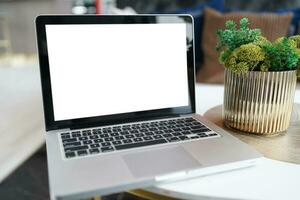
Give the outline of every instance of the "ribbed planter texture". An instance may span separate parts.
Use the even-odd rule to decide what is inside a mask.
[[[287,130],[289,126],[294,98],[296,83],[297,80],[296,71],[268,72],[251,71],[241,75],[234,73],[230,69],[225,69],[225,83],[224,92],[223,115],[223,119],[226,126],[245,132],[263,135],[271,135],[278,134]]]

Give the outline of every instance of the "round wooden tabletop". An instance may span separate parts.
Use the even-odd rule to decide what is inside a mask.
[[[246,133],[233,129],[227,128],[224,124],[222,118],[222,105],[217,106],[207,111],[204,115],[205,117],[217,125],[221,127],[230,133],[244,142],[252,146],[266,157],[277,160],[300,164],[300,104],[294,104],[291,120],[291,124],[289,128],[286,133],[281,134],[274,136],[261,136],[253,134]]]

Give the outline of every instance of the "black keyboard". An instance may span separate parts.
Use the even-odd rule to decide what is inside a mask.
[[[104,153],[133,148],[168,143],[183,141],[187,141],[199,139],[204,139],[212,137],[218,137],[219,135],[208,128],[204,125],[192,118],[178,118],[174,119],[156,121],[137,123],[99,128],[81,130],[77,130],[61,133],[60,135],[66,159],[67,158],[71,158],[79,156],[84,156],[94,154]]]

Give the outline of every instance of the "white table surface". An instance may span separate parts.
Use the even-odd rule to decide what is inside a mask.
[[[299,188],[300,184],[300,165],[294,164],[262,158],[256,166],[240,170],[202,177],[198,177],[193,179],[167,184],[162,184],[155,187],[147,188],[148,191],[160,194],[177,198],[190,199],[231,199],[280,200],[284,199],[295,200],[300,200],[300,192]],[[203,115],[207,110],[223,103],[223,86],[219,85],[213,85],[197,84],[196,89],[196,99],[197,113]],[[295,97],[295,102],[300,103],[300,89],[297,87]]]
[[[24,68],[0,68],[0,174],[0,182],[12,172],[35,152],[44,142],[44,126],[39,75],[37,67],[28,67]],[[296,165],[267,159],[263,159],[260,165],[247,169],[203,177],[193,179],[169,184],[160,185],[153,188],[149,188],[150,191],[181,198],[200,199],[221,199],[300,199],[300,193],[298,190],[300,183],[300,165]],[[217,105],[222,104],[223,98],[223,87],[219,85],[196,84],[196,97],[197,113],[202,114],[209,109]],[[300,90],[297,89],[295,101],[300,103]]]
[[[300,182],[300,165],[299,165],[263,158],[256,166],[252,167],[229,172],[225,172],[220,174],[201,177],[183,181],[159,185],[158,186],[146,189],[147,191],[182,199],[211,199],[209,200],[218,199],[244,199],[251,200],[281,200],[285,199],[292,200],[300,200],[300,194],[299,188]]]

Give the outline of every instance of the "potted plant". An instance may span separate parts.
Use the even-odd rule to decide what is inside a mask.
[[[300,36],[285,37],[279,38],[273,42],[269,41],[261,35],[260,29],[251,29],[248,27],[249,23],[247,18],[240,19],[240,27],[233,21],[226,21],[226,29],[221,29],[217,31],[218,43],[216,48],[219,53],[219,62],[223,64],[225,68],[224,99],[223,110],[223,118],[226,126],[246,132],[264,135],[272,135],[286,131],[289,126],[294,98],[295,89],[297,80],[297,71],[300,72]]]

